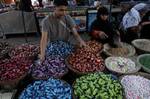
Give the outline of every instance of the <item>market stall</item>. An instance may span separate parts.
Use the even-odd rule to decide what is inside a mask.
[[[86,38],[85,42],[88,47],[82,47],[79,43],[60,40],[48,42],[47,46],[45,50],[45,58],[42,62],[39,58],[40,50],[39,44],[26,43],[19,45],[12,44],[15,42],[10,42],[0,41],[0,97],[8,98],[4,95],[9,94],[12,99],[150,99],[150,39],[137,39],[133,40],[130,44],[124,42],[120,42],[120,45],[112,46],[108,43],[103,44],[95,40],[90,39],[88,34],[90,29],[90,25],[92,21],[96,16],[97,10],[87,8],[79,7],[76,8],[71,8],[67,9],[68,13],[72,16],[75,21],[77,25],[78,32],[86,32],[79,34]],[[22,12],[18,11],[12,11],[5,13],[0,14],[0,25],[2,26],[4,35],[14,33],[24,33],[24,29],[22,21]],[[37,28],[35,24],[35,20],[32,12],[25,13],[25,31],[29,33],[30,32],[37,32]],[[55,9],[40,9],[35,11],[40,22],[46,16]],[[112,8],[112,18],[114,18],[109,21],[115,22],[117,14],[122,10],[119,8]]]

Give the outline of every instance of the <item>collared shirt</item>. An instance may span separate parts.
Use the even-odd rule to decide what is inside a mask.
[[[122,21],[123,28],[126,29],[131,27],[138,26],[141,21],[140,13],[134,8],[133,8],[125,14]]]

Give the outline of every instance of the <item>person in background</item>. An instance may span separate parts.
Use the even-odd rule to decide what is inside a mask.
[[[69,41],[70,38],[72,34],[73,34],[73,35],[79,42],[81,46],[86,46],[85,42],[83,41],[77,32],[75,23],[74,22],[70,15],[67,15],[66,12],[68,3],[67,0],[54,0],[55,9],[53,13],[48,16],[44,19],[43,18],[42,25],[42,35],[40,43],[40,59],[41,61],[44,60],[45,56],[45,50],[48,43],[49,42],[58,40]]]
[[[145,23],[145,26],[144,24],[141,30],[141,38],[150,39],[150,9],[145,15],[142,20],[142,23]],[[147,24],[146,25],[146,23],[147,23]]]
[[[94,6],[96,9],[100,9],[99,8],[101,5],[101,0],[95,0],[94,2]]]
[[[122,24],[124,29],[126,32],[124,39],[125,42],[130,43],[135,39],[138,39],[140,36],[140,30],[142,25],[144,25],[144,23],[141,23],[141,20],[142,18],[145,14],[147,10],[147,5],[144,3],[140,3],[136,5],[131,8],[124,16],[122,20]]]
[[[39,7],[43,8],[43,5],[42,0],[38,0],[39,4]]]
[[[19,10],[27,12],[32,12],[34,9],[32,5],[32,4],[31,0],[20,0],[19,9]]]
[[[97,16],[96,20],[93,21],[91,25],[90,36],[91,34],[92,39],[96,40],[104,44],[105,43],[110,43],[108,44],[114,47],[116,47],[117,42],[119,45],[120,40],[119,37],[119,33],[113,29],[112,25],[111,24],[108,20],[108,14],[109,16],[108,9],[105,7],[101,7],[98,9]]]

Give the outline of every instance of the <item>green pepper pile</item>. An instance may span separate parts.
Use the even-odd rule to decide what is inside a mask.
[[[112,75],[108,74],[107,75],[102,73],[96,73],[92,74],[89,74],[81,77],[75,80],[77,81],[75,82],[73,88],[74,86],[74,94],[77,99],[123,99],[123,96],[122,87],[118,80],[113,79]]]

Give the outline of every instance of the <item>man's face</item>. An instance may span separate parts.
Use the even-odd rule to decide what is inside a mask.
[[[61,17],[62,16],[66,15],[67,7],[68,6],[59,6],[57,7],[56,7],[55,11],[56,15]]]

